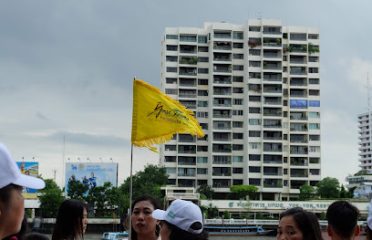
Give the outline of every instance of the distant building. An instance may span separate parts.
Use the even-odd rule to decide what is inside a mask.
[[[299,188],[306,183],[314,187],[321,179],[320,100],[319,47],[319,31],[311,28],[284,26],[278,20],[250,20],[242,26],[228,23],[205,23],[203,28],[166,28],[161,52],[161,84],[165,93],[178,100],[194,112],[206,134],[205,138],[197,139],[187,134],[180,134],[160,148],[160,162],[164,165],[169,176],[168,186],[179,187],[196,187],[210,184],[218,197],[224,198],[232,185],[250,184],[259,187],[259,200],[288,200],[298,198]]]
[[[366,113],[360,114],[358,117],[359,131],[359,146],[360,166],[362,170],[366,170],[371,173],[372,171],[372,149],[371,144],[372,140],[372,117],[371,113]]]

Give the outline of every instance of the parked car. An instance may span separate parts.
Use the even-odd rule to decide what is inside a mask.
[[[104,232],[102,236],[101,240],[127,240],[128,238],[128,232],[124,231],[125,232]]]

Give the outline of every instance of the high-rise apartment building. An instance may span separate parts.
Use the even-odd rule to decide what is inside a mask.
[[[194,112],[206,134],[203,139],[197,139],[190,135],[180,134],[160,148],[160,163],[165,166],[169,177],[168,182],[169,186],[188,187],[197,187],[201,185],[210,185],[218,196],[223,197],[232,185],[254,185],[259,188],[257,198],[265,200],[282,200],[297,199],[301,185],[308,184],[313,186],[321,179],[320,102],[319,47],[319,32],[311,28],[283,26],[279,20],[249,20],[246,24],[240,25],[225,23],[205,23],[203,28],[166,28],[162,43],[161,66],[161,80],[163,90],[169,95],[178,100]]]
[[[359,158],[360,164],[360,166],[362,170],[367,170],[368,172],[372,172],[372,150],[371,146],[372,138],[372,113],[368,112],[361,114],[358,116],[359,130],[359,146],[360,144],[359,152],[360,160]]]

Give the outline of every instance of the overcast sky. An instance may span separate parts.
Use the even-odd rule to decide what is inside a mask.
[[[204,22],[224,21],[243,25],[248,19],[263,18],[282,20],[283,25],[316,27],[320,30],[321,68],[322,154],[322,177],[335,177],[344,182],[345,177],[358,171],[358,135],[357,114],[367,111],[367,92],[366,87],[367,71],[372,76],[372,13],[372,2],[368,0],[311,0],[230,0],[138,0],[128,1],[110,0],[12,1],[0,1],[0,141],[7,145],[16,159],[30,161],[34,158],[40,162],[40,169],[43,177],[52,178],[56,172],[57,182],[62,180],[62,167],[63,151],[66,158],[108,162],[112,159],[120,165],[119,182],[129,175],[132,90],[132,81],[134,76],[160,87],[160,44],[165,27],[202,27]],[[135,172],[148,163],[157,164],[159,156],[147,150],[134,149]]]

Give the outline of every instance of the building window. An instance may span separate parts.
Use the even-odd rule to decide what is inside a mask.
[[[233,34],[233,39],[243,39],[244,35],[243,36],[243,32],[238,31],[240,32],[234,31]]]
[[[261,137],[261,131],[249,131],[249,137]]]
[[[177,78],[166,78],[166,83],[169,84],[176,84],[177,82]]]
[[[233,168],[233,173],[236,174],[243,174],[243,168]]]
[[[208,173],[208,169],[206,168],[197,168],[197,174],[202,175],[207,175]]]
[[[255,166],[250,166],[249,168],[249,172],[252,173],[260,173],[261,171],[261,167]]]
[[[167,45],[166,48],[167,51],[177,51],[178,50],[178,46],[176,45]]]
[[[260,149],[260,145],[261,147],[260,143],[256,142],[252,142],[250,143],[249,144],[249,148],[252,149]]]
[[[243,162],[243,156],[233,156],[232,161],[236,163],[240,163]]]
[[[243,122],[239,121],[233,121],[233,128],[242,128],[243,126]]]
[[[233,139],[243,139],[243,133],[233,133]]]
[[[234,151],[242,151],[243,149],[243,145],[241,144],[233,144],[232,148],[233,148]]]
[[[172,89],[166,88],[165,91],[166,94],[175,95],[177,94],[177,89]]]
[[[197,163],[202,163],[200,164],[204,163],[208,163],[208,157],[197,157]]]
[[[249,161],[260,161],[261,159],[261,155],[257,154],[249,154]]]
[[[178,39],[178,35],[170,34],[166,34],[166,39],[173,39],[177,40]]]
[[[249,119],[249,125],[260,125],[261,123],[261,119]]]
[[[255,107],[250,107],[249,109],[249,113],[253,113],[260,114],[261,112],[261,108]]]
[[[243,99],[233,99],[233,104],[236,105],[242,105],[243,103]]]
[[[167,67],[166,70],[166,72],[172,72],[177,73],[177,67]]]
[[[199,35],[198,38],[198,43],[207,43],[207,36],[205,35]]]

